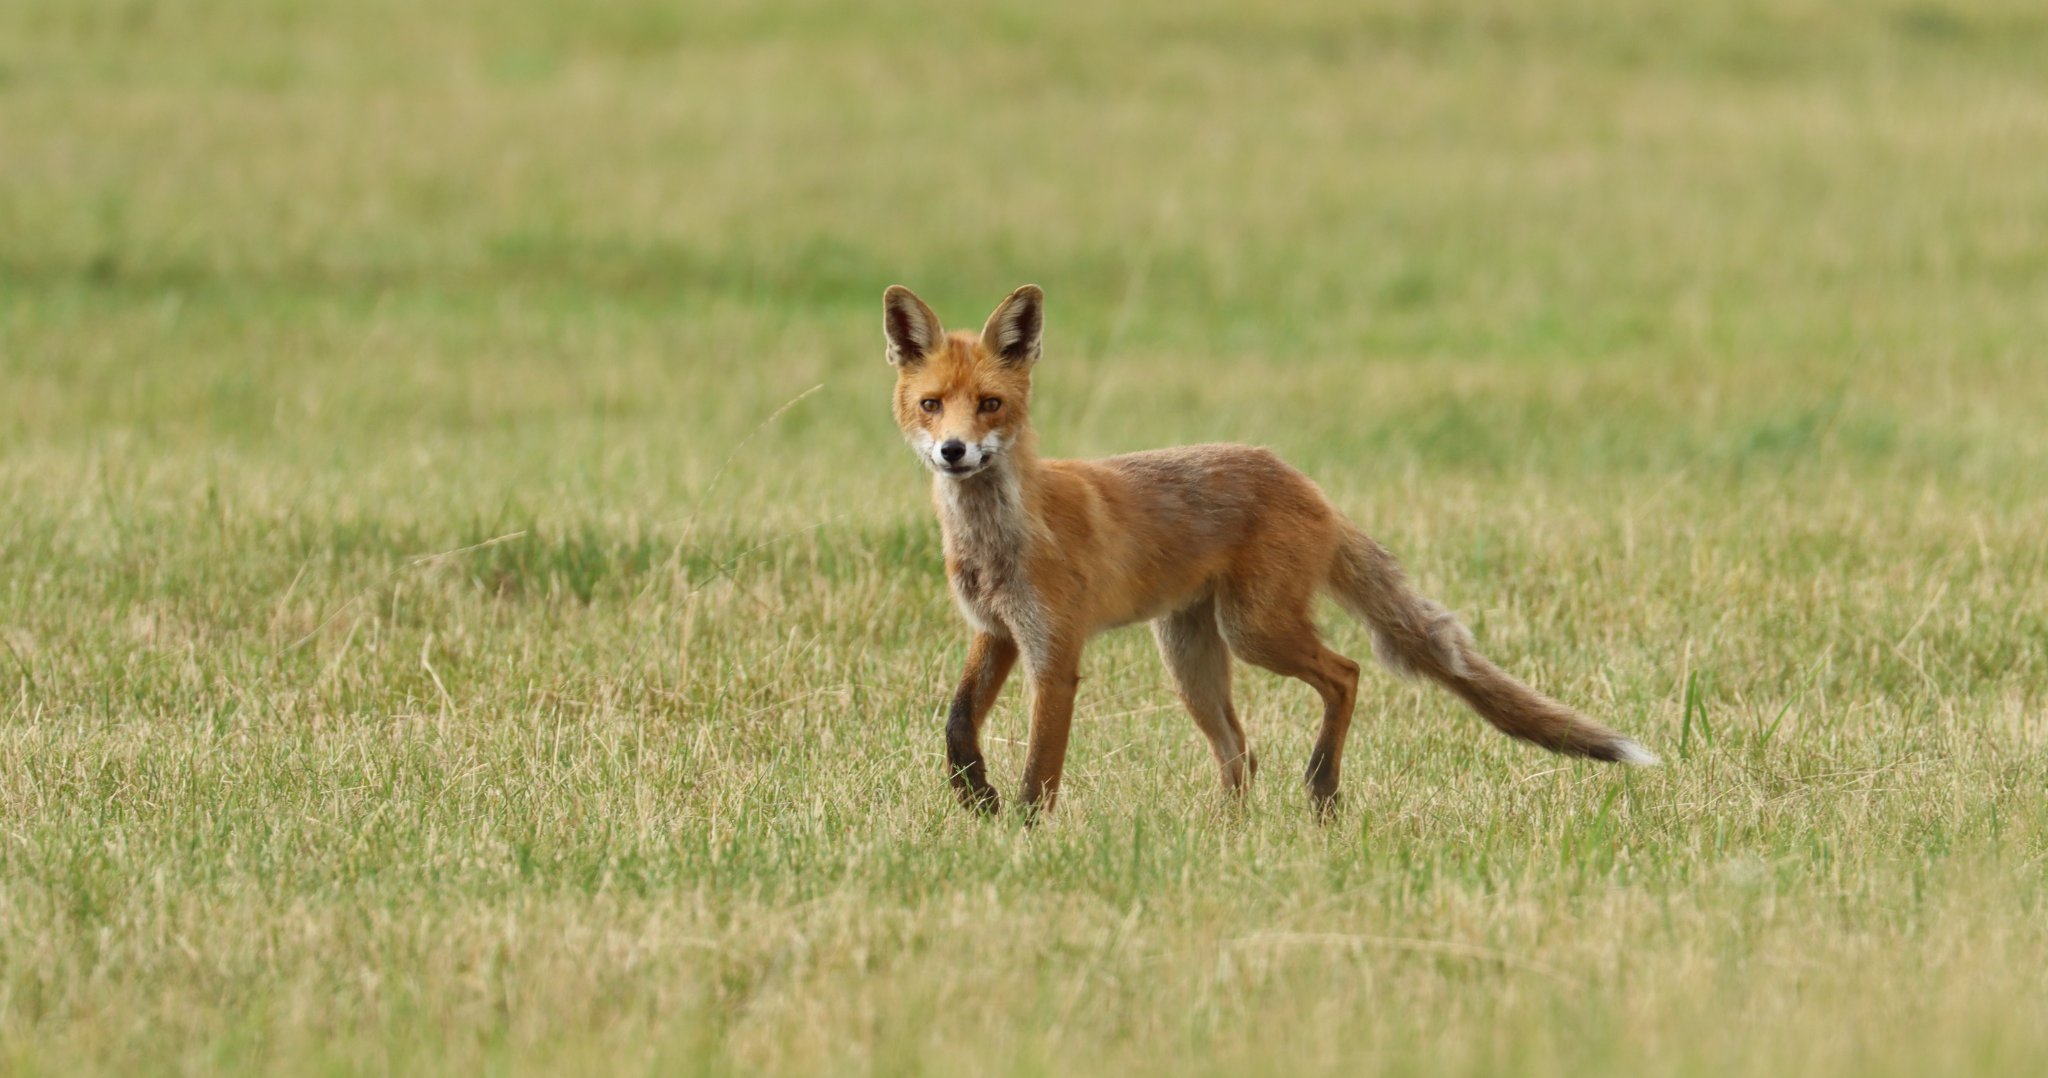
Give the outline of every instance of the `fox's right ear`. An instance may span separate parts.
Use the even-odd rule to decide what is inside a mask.
[[[943,330],[934,312],[907,287],[892,284],[885,292],[884,298],[887,357],[890,364],[899,367],[921,363],[943,341]]]

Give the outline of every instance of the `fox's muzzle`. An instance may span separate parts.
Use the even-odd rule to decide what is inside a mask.
[[[954,436],[940,439],[920,430],[912,439],[914,447],[927,465],[940,474],[955,478],[964,478],[978,473],[992,462],[1002,447],[1000,433],[991,432],[977,442]]]

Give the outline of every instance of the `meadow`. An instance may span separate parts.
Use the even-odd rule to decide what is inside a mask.
[[[2048,11],[2017,0],[1167,2],[970,5],[502,0],[21,0],[0,6],[0,1072],[2038,1074],[2048,1069]],[[944,783],[941,724],[967,639],[945,591],[928,482],[890,420],[879,295],[901,281],[963,329],[1026,280],[1049,294],[1032,410],[1052,457],[1227,439],[1269,444],[1315,478],[1509,669],[1661,752],[1655,771],[1565,761],[1502,739],[1442,692],[1367,668],[1338,817],[1318,827],[1298,780],[1318,713],[1307,689],[1240,666],[1237,702],[1265,765],[1246,804],[1232,807],[1142,628],[1090,648],[1060,808],[1037,829],[962,813]],[[1026,713],[1016,684],[990,720],[992,777],[1015,791]],[[1367,634],[1326,608],[1333,646],[1363,659]]]

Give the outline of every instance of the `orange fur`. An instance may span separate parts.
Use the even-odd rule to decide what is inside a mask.
[[[1308,683],[1323,699],[1323,724],[1305,775],[1316,806],[1333,805],[1356,693],[1359,665],[1325,647],[1310,617],[1313,596],[1324,589],[1373,629],[1377,653],[1391,668],[1437,679],[1500,730],[1554,751],[1630,763],[1656,762],[1640,745],[1527,687],[1486,660],[1450,613],[1411,590],[1392,556],[1338,512],[1315,484],[1264,448],[1209,444],[1094,460],[1041,460],[1029,424],[1030,375],[1040,349],[1043,293],[1028,284],[1003,301],[979,335],[945,333],[927,305],[899,285],[885,293],[885,335],[896,374],[895,413],[905,436],[932,470],[951,589],[975,635],[947,726],[949,767],[962,803],[992,813],[999,804],[979,748],[980,727],[1013,665],[1021,660],[1033,690],[1031,727],[1021,797],[1029,809],[1050,809],[1061,777],[1083,644],[1102,629],[1148,620],[1184,702],[1213,747],[1226,788],[1240,792],[1257,767],[1229,694],[1230,655]]]

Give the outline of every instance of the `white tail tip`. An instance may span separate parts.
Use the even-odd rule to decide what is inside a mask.
[[[1617,747],[1617,761],[1633,766],[1652,767],[1661,765],[1661,759],[1639,743],[1630,739],[1623,739]]]

